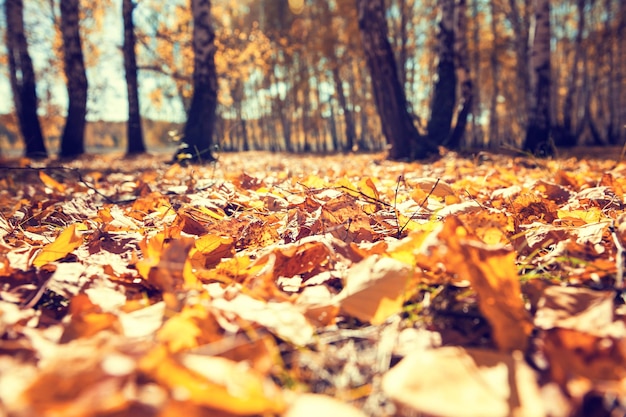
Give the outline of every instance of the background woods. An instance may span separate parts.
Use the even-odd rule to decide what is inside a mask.
[[[46,155],[47,150],[72,158],[86,151],[116,149],[134,153],[172,147],[170,131],[214,141],[221,151],[262,149],[293,152],[372,151],[391,143],[391,157],[424,157],[440,144],[453,148],[514,146],[535,151],[551,137],[557,145],[590,144],[621,144],[626,136],[626,52],[626,4],[618,0],[545,0],[279,0],[237,1],[231,0],[191,1],[115,0],[96,2],[73,0],[4,0],[0,29],[5,40],[0,51],[1,89],[5,98],[0,105],[0,152],[8,154]],[[199,56],[193,49],[195,32],[205,27],[201,40],[207,46]],[[205,103],[202,117],[193,108],[197,100]],[[200,58],[205,74],[194,72]],[[202,142],[199,151],[211,148],[210,142]],[[212,18],[198,11],[210,7]]]

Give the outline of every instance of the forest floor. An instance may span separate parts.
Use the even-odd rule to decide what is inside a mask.
[[[428,164],[389,162],[382,155],[290,156],[265,153],[223,154],[214,165],[184,167],[166,164],[165,157],[89,157],[70,163],[13,160],[0,162],[0,416],[393,416],[606,416],[626,413],[626,308],[624,301],[624,245],[626,241],[626,168],[618,150],[607,157],[539,159],[482,153],[463,158],[451,153]]]

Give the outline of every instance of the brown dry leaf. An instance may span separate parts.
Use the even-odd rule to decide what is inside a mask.
[[[552,201],[533,194],[526,193],[519,196],[513,200],[512,209],[515,214],[515,219],[518,224],[527,224],[536,222],[547,223],[552,223],[557,217],[557,205]]]
[[[538,303],[534,322],[537,327],[548,330],[557,327],[575,330],[600,337],[607,336],[622,337],[626,332],[626,328],[622,321],[615,321],[614,312],[614,293],[606,291],[595,291],[583,288],[550,286],[545,289],[541,298]]]
[[[413,275],[413,269],[408,265],[391,258],[373,255],[356,264],[346,272],[346,280],[344,288],[335,300],[344,312],[365,322],[369,322],[375,325],[383,323],[388,317],[401,311],[403,303],[407,295],[406,290],[409,282]]]
[[[311,341],[315,330],[304,314],[304,308],[288,302],[268,302],[256,299],[242,293],[234,295],[214,285],[209,291],[212,298],[211,307],[215,315],[224,322],[235,322],[229,325],[238,329],[243,324],[241,320],[251,323],[256,323],[282,339],[299,346],[304,346]]]
[[[439,233],[440,246],[436,248],[440,261],[444,263],[449,271],[456,272],[460,278],[469,281],[479,297],[479,309],[492,326],[494,343],[501,351],[525,350],[532,326],[530,319],[523,302],[517,269],[515,263],[516,253],[503,247],[489,247],[475,240],[470,240],[469,232],[456,217],[448,217],[445,222],[443,230]]]
[[[626,382],[626,340],[623,334],[617,337],[600,337],[575,330],[557,328],[553,328],[541,336],[541,351],[550,365],[549,371],[551,378],[562,386],[567,387],[569,383],[582,379],[586,380],[604,391],[618,392],[623,395]],[[573,390],[571,394],[580,394]],[[588,389],[592,384],[587,384]]]
[[[176,239],[170,242],[165,242],[165,235],[162,233],[143,241],[139,245],[143,254],[143,259],[137,262],[136,267],[141,276],[151,285],[160,290],[169,293],[182,288],[195,288],[197,285],[197,279],[191,270],[191,265],[188,261],[187,256],[190,250],[195,245],[195,240],[191,238],[182,238]]]
[[[410,410],[414,413],[444,417],[469,417],[546,416],[535,373],[525,362],[523,356],[520,352],[509,354],[473,349],[464,349],[456,347],[445,347],[437,349],[419,351],[411,354],[384,375],[382,382],[384,392],[403,409]],[[412,415],[409,411],[404,415]]]
[[[420,188],[423,192],[430,193],[432,190],[432,195],[438,197],[442,198],[448,196],[454,196],[455,192],[449,184],[439,179],[433,178],[418,178],[411,181],[412,182],[414,181],[416,186]]]

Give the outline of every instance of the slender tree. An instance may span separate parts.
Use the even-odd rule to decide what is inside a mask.
[[[70,158],[78,156],[84,153],[84,135],[86,120],[88,84],[83,55],[79,27],[79,0],[61,0],[60,4],[61,14],[61,30],[63,42],[64,66],[67,81],[68,101],[68,108],[66,122],[61,141],[60,157]]]
[[[359,29],[370,74],[376,107],[380,118],[383,133],[390,147],[389,154],[390,159],[424,159],[436,151],[436,147],[419,133],[408,110],[405,93],[400,81],[393,52],[387,36],[388,31],[385,16],[385,7],[384,0],[357,0]]]
[[[535,0],[535,32],[532,46],[531,59],[533,88],[534,94],[529,114],[529,120],[523,148],[528,151],[536,153],[552,152],[549,143],[549,138],[551,126],[550,107],[550,87],[551,81],[550,70],[550,0]]]
[[[563,107],[563,125],[558,134],[556,145],[563,146],[574,146],[577,141],[579,133],[576,131],[578,127],[578,121],[575,116],[580,112],[576,111],[575,97],[578,93],[578,89],[577,85],[579,76],[579,65],[583,52],[582,46],[586,20],[585,15],[585,6],[588,0],[576,0],[578,17],[577,31],[573,46],[574,50],[572,63],[566,83],[566,90]]]
[[[431,115],[428,124],[428,134],[431,142],[441,144],[446,143],[449,138],[452,119],[454,114],[454,110],[456,98],[456,88],[457,80],[454,61],[455,55],[454,0],[438,0],[441,17],[439,24],[438,39],[438,54],[437,74],[431,106]]]
[[[457,0],[455,10],[455,65],[457,69],[460,94],[459,110],[457,115],[455,127],[453,129],[446,146],[452,149],[459,148],[466,130],[468,116],[473,109],[474,88],[470,73],[469,55],[467,37],[467,7],[466,0]]]
[[[489,135],[489,142],[492,147],[500,144],[501,140],[499,133],[499,115],[497,110],[498,98],[500,94],[500,57],[501,52],[499,44],[499,40],[497,36],[493,36],[493,42],[489,56],[492,85],[492,92],[489,101],[489,125],[488,129]],[[490,25],[492,33],[498,33],[498,29],[499,15],[496,9],[496,3],[492,0],[490,3],[491,21]],[[527,69],[525,72],[528,73]]]
[[[137,62],[135,49],[136,39],[134,30],[133,11],[136,5],[132,0],[122,0],[122,11],[124,26],[124,31],[123,52],[129,111],[127,126],[127,154],[138,154],[146,152],[144,141],[141,120],[138,91]]]
[[[6,38],[10,75],[10,80],[19,128],[25,143],[25,156],[35,158],[48,156],[44,141],[40,123],[37,113],[36,79],[31,58],[28,51],[28,47],[24,31],[23,8],[23,0],[5,0],[4,6],[7,25]]]
[[[191,162],[203,162],[215,160],[211,152],[216,114],[217,100],[217,77],[214,57],[216,50],[214,42],[215,37],[212,27],[211,0],[191,0],[191,8],[193,17],[192,46],[194,54],[193,85],[193,94],[184,130],[184,143],[189,147],[178,155],[188,155]]]

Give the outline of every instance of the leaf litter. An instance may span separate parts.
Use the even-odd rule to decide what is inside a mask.
[[[624,207],[625,165],[614,161],[566,159],[544,160],[482,154],[469,159],[451,153],[429,164],[389,162],[381,154],[319,157],[249,153],[222,155],[214,165],[181,167],[156,156],[122,159],[103,155],[58,166],[56,162],[4,161],[0,173],[0,416],[161,416],[180,415],[304,417],[321,414],[351,416],[552,416],[617,415],[626,412],[626,356],[623,288],[626,217]]]

